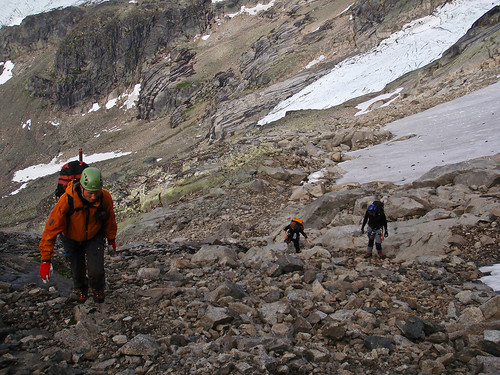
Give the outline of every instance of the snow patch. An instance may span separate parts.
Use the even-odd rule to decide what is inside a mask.
[[[349,11],[354,4],[355,3],[351,4],[347,7],[347,8],[337,15],[337,17],[340,16],[345,13]]]
[[[315,184],[321,181],[325,178],[325,170],[323,169],[309,175],[307,178],[308,183],[313,184]]]
[[[58,127],[60,126],[60,122],[50,121],[48,121],[49,124],[53,126]]]
[[[262,11],[266,11],[274,6],[274,0],[273,0],[269,3],[264,5],[260,3],[258,3],[255,7],[251,8],[247,8],[246,6],[241,6],[240,11],[236,13],[226,15],[230,18],[233,18],[240,15],[245,14],[245,13],[253,16],[257,14]]]
[[[37,164],[15,172],[12,181],[15,182],[26,182],[40,178],[60,171],[61,167],[65,164],[74,159],[70,159],[63,161],[59,161],[59,156],[52,159],[48,164]],[[85,157],[85,163],[94,163],[127,155],[132,152],[114,152],[99,153],[88,156]]]
[[[106,133],[110,133],[119,131],[122,129],[116,125],[109,129],[103,129],[102,131]],[[102,135],[99,133],[95,135],[94,138],[98,138]]]
[[[101,108],[99,104],[98,103],[94,103],[92,107],[88,112],[88,113],[95,112],[96,112]]]
[[[319,63],[324,60],[325,60],[326,57],[323,55],[320,56],[307,64],[305,68],[305,69],[309,69],[313,66]]]
[[[28,120],[24,123],[22,125],[22,129],[26,129],[26,127],[28,131],[31,130],[32,120],[30,119]]]
[[[78,6],[84,4],[96,4],[108,1],[110,0],[38,0],[34,1],[30,0],[2,0],[1,6],[3,11],[0,14],[0,27],[20,25],[25,17],[35,14],[43,13],[54,9],[72,6]]]
[[[402,88],[398,88],[393,92],[385,94],[380,95],[368,101],[361,103],[356,106],[357,109],[361,110],[354,115],[357,116],[365,114],[370,112],[369,108],[375,102],[388,99],[395,95],[397,95],[395,97],[387,102],[380,106],[380,108],[388,106],[398,98],[400,97],[400,92],[404,89]]]
[[[108,110],[114,107],[117,103],[119,99],[120,98],[112,98],[114,99],[110,99],[105,105],[105,108]]]
[[[108,110],[116,106],[118,102],[124,100],[124,103],[120,107],[120,109],[124,109],[126,111],[134,107],[136,103],[139,99],[141,88],[141,84],[136,84],[132,92],[123,94],[116,98],[111,99],[105,104],[105,108]]]
[[[2,85],[12,78],[14,76],[13,75],[12,71],[15,65],[9,60],[5,61],[7,62],[0,62],[0,66],[4,66],[3,71],[1,75],[0,76],[0,85]]]
[[[500,81],[485,88],[459,98],[389,124],[383,128],[394,134],[395,139],[365,149],[349,152],[345,155],[353,158],[337,165],[347,172],[337,180],[337,184],[349,182],[367,183],[374,181],[390,181],[400,185],[412,182],[436,166],[451,164],[485,156],[492,156],[498,154],[500,149],[500,138],[498,134],[500,119]]]
[[[479,270],[483,273],[489,273],[489,275],[481,277],[480,281],[489,286],[496,292],[500,292],[500,264],[496,264],[492,266],[488,266],[479,268]]]
[[[137,83],[134,87],[133,91],[129,94],[127,94],[127,98],[125,102],[120,108],[121,109],[125,108],[126,111],[134,107],[136,102],[139,100],[140,90],[141,92],[141,85]]]
[[[16,190],[10,193],[9,195],[15,195],[28,186],[28,183],[25,183],[23,184]]]

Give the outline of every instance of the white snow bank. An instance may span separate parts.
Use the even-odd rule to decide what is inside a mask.
[[[12,180],[14,182],[26,182],[49,175],[55,173],[59,172],[62,166],[68,162],[76,159],[70,159],[62,162],[58,161],[58,157],[54,157],[49,164],[40,164],[31,166],[22,170],[16,171]],[[130,154],[130,152],[107,152],[105,153],[99,153],[87,156],[85,156],[84,161],[89,164],[119,157]]]
[[[354,182],[365,183],[373,181],[391,181],[397,184],[404,184],[414,181],[434,167],[468,160],[479,157],[495,155],[500,152],[500,137],[499,133],[500,115],[500,82],[449,102],[437,106],[428,110],[388,124],[385,128],[395,134],[395,139],[372,147],[347,153],[349,157],[356,158],[338,164],[346,173],[336,183]],[[398,137],[413,136],[408,139],[397,141]]]
[[[0,13],[0,27],[5,26],[12,26],[21,24],[21,23],[26,16],[46,12],[58,8],[62,8],[72,6],[78,6],[85,3],[92,4],[105,2],[109,0],[38,0],[34,1],[30,0],[1,0],[0,5],[2,10]]]
[[[139,99],[141,88],[141,84],[136,84],[133,89],[130,93],[125,93],[116,98],[111,99],[105,104],[105,108],[108,110],[116,106],[119,101],[124,100],[123,104],[120,107],[120,109],[125,109],[125,111],[129,110],[136,105],[136,103]]]
[[[361,110],[355,114],[355,116],[359,116],[370,112],[370,106],[374,103],[381,100],[385,100],[390,98],[393,97],[393,98],[382,105],[381,104],[380,108],[388,106],[398,98],[400,97],[400,92],[404,89],[402,88],[398,88],[393,92],[385,94],[382,94],[368,101],[361,103],[355,107]]]
[[[27,130],[31,130],[32,120],[30,119],[29,118],[26,122],[21,125],[23,130],[27,128]]]
[[[226,15],[229,16],[227,17],[233,18],[240,15],[245,13],[251,15],[255,15],[262,11],[268,10],[269,9],[273,6],[275,1],[273,0],[269,3],[264,5],[260,3],[258,3],[255,7],[251,8],[247,8],[246,6],[241,6],[240,11],[236,13]]]
[[[120,108],[125,108],[125,110],[128,110],[135,106],[135,104],[139,99],[140,92],[141,90],[141,85],[137,83],[134,87],[133,91],[129,94],[127,94],[127,98],[125,102]]]
[[[9,60],[5,61],[7,62],[0,62],[0,66],[3,65],[3,71],[1,75],[0,76],[0,85],[4,84],[5,83],[13,77],[13,75],[12,71],[15,65]]]
[[[484,273],[490,273],[490,275],[485,276],[479,279],[483,282],[483,283],[489,286],[496,292],[500,292],[500,264],[496,264],[492,266],[488,266],[479,268],[480,271]]]
[[[324,55],[320,55],[319,57],[313,60],[306,65],[305,69],[309,69],[315,65],[323,61],[326,57]]]
[[[88,111],[88,113],[95,112],[96,112],[101,108],[99,104],[97,103],[93,103],[93,104],[92,108]]]

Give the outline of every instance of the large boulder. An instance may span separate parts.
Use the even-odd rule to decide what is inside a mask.
[[[434,167],[428,172],[412,183],[413,187],[435,187],[455,183],[459,183],[467,185],[473,182],[476,185],[487,185],[488,187],[498,183],[499,178],[499,173],[498,168],[500,160],[500,156],[496,156],[477,158],[477,159],[441,166]]]
[[[219,264],[235,267],[239,265],[237,253],[234,249],[225,246],[213,245],[206,245],[202,247],[197,253],[193,255],[192,259],[191,259],[193,263],[202,264],[213,263],[215,262]]]
[[[432,211],[421,218],[404,221],[398,221],[388,224],[390,236],[384,241],[384,249],[389,254],[394,254],[397,260],[407,260],[426,255],[439,255],[443,254],[448,250],[450,245],[448,241],[452,236],[451,228],[459,224],[468,225],[474,225],[480,219],[472,215],[464,215],[461,217],[449,217],[436,220],[436,212]]]
[[[339,226],[328,229],[321,237],[315,240],[324,247],[330,249],[331,251],[340,250],[355,249],[359,249],[367,241],[365,236],[360,236],[360,226],[354,225],[348,225],[344,226]]]
[[[408,218],[417,217],[424,215],[427,211],[424,205],[415,200],[408,197],[391,197],[393,196],[387,198],[384,209],[388,220],[394,221],[400,219],[404,219]]]
[[[326,227],[338,213],[344,210],[351,210],[356,200],[366,193],[361,189],[353,189],[349,190],[334,191],[325,194],[304,208],[300,216],[306,222],[308,227],[316,229]]]

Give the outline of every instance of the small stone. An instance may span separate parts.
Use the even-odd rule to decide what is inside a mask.
[[[117,344],[122,345],[126,343],[127,341],[127,337],[124,335],[115,335],[117,336],[113,336],[112,340]]]

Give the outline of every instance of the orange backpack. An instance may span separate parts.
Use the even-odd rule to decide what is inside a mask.
[[[304,230],[303,220],[302,220],[299,218],[294,218],[290,221],[295,222],[300,225],[301,230]]]

